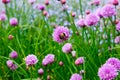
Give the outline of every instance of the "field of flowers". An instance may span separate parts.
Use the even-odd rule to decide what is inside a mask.
[[[119,0],[1,0],[0,7],[0,80],[120,80],[120,34],[120,9]]]

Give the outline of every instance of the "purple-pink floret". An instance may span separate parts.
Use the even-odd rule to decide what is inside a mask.
[[[25,59],[26,65],[28,66],[35,65],[38,61],[37,57],[35,55],[32,54],[28,55]]]
[[[12,51],[10,54],[10,58],[17,58],[18,57],[18,53],[16,51]]]
[[[95,14],[101,18],[103,17],[101,13],[101,8],[98,8],[95,12]]]
[[[48,54],[48,56],[47,54],[43,60],[42,59],[42,64],[45,66],[49,65],[47,64],[52,64],[54,61],[55,56],[52,54]]]
[[[53,36],[54,41],[55,41],[60,43],[66,40],[68,40],[69,36],[69,29],[66,27],[61,26],[57,27],[54,31],[52,36]]]
[[[99,22],[100,18],[99,16],[93,13],[91,13],[87,15],[85,19],[85,24],[88,26],[94,26]]]
[[[42,11],[45,10],[45,5],[39,4],[37,4],[36,7],[37,9]]]
[[[9,67],[11,70],[15,70],[19,67],[15,64],[14,64],[10,67]]]
[[[11,18],[10,20],[10,24],[11,26],[15,26],[18,25],[18,21],[17,18]]]
[[[75,62],[76,65],[79,65],[84,63],[84,57],[80,57],[76,59]]]
[[[112,57],[114,58],[109,58],[106,62],[106,64],[110,64],[114,66],[117,70],[120,70],[120,60],[117,58]]]
[[[81,27],[85,27],[85,20],[83,19],[81,19],[77,21],[77,25]]]
[[[114,5],[110,4],[106,4],[101,10],[101,13],[103,17],[110,17],[116,15],[116,10]]]
[[[72,44],[71,43],[67,43],[62,47],[62,51],[65,53],[70,53],[72,50]]]
[[[12,60],[8,60],[6,63],[8,67],[12,70],[15,70],[19,67],[15,64],[14,64]]]
[[[120,22],[118,22],[118,24],[116,26],[116,30],[120,31]]]
[[[0,21],[4,21],[8,18],[7,17],[5,13],[0,13]]]
[[[36,0],[28,0],[29,5],[30,4],[34,4]]]
[[[96,5],[97,7],[100,3],[100,0],[93,0],[92,4]]]
[[[79,74],[76,73],[72,75],[70,79],[71,80],[82,80],[82,76]]]
[[[38,74],[42,75],[44,72],[44,71],[41,67],[38,71]]]
[[[100,67],[98,71],[98,75],[100,78],[100,80],[112,80],[117,77],[118,73],[117,70],[113,65],[109,64],[104,64],[104,65]]]
[[[120,36],[117,36],[114,41],[117,45],[118,44],[120,43]]]
[[[6,63],[8,67],[11,67],[13,65],[13,61],[12,60],[8,60]]]

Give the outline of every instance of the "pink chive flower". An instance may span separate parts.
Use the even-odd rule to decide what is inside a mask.
[[[42,59],[42,64],[45,66],[49,65],[47,64],[52,64],[54,61],[55,56],[52,54],[48,54],[48,56],[47,54],[43,60]]]
[[[44,17],[45,16],[49,15],[48,14],[48,13],[45,9],[43,12]]]
[[[80,72],[81,75],[85,73],[84,69],[83,71],[82,69]]]
[[[37,4],[36,8],[39,10],[44,11],[45,9],[45,5]]]
[[[65,4],[66,2],[66,0],[61,0],[61,4]]]
[[[120,43],[120,36],[117,36],[114,41],[117,45],[118,44]]]
[[[13,65],[13,61],[12,60],[8,60],[6,63],[8,67],[11,67]]]
[[[38,61],[37,57],[35,55],[32,54],[28,55],[25,59],[26,65],[29,66],[35,65]]]
[[[49,4],[49,0],[45,0],[45,5],[48,6]]]
[[[72,57],[76,57],[76,51],[72,51],[71,54],[72,52]]]
[[[106,4],[101,10],[101,15],[106,18],[106,17],[110,17],[116,15],[116,13],[115,6],[111,4]]]
[[[10,20],[10,24],[11,26],[15,26],[18,25],[18,21],[17,18],[11,18]]]
[[[63,62],[61,60],[59,63],[60,66],[63,66]]]
[[[9,35],[8,38],[10,40],[11,40],[15,37],[13,35]]]
[[[51,78],[51,76],[49,74],[47,77],[47,80],[50,80]]]
[[[90,14],[90,11],[88,10],[84,13],[86,13],[86,15]]]
[[[112,57],[114,58],[109,58],[106,62],[106,64],[110,64],[114,66],[117,70],[120,70],[120,60],[117,58]]]
[[[119,0],[110,0],[110,4],[111,3],[114,5],[119,5]]]
[[[19,67],[15,64],[14,64],[10,67],[9,67],[11,70],[15,70]]]
[[[28,0],[29,5],[30,4],[34,4],[36,0]]]
[[[91,13],[87,15],[85,19],[85,24],[88,26],[94,26],[98,23],[100,19],[99,16],[98,16],[95,14]]]
[[[120,23],[119,21],[116,25],[116,30],[120,31]]]
[[[6,63],[8,67],[12,70],[15,70],[19,67],[15,64],[14,64],[12,60],[8,60]]]
[[[93,0],[92,4],[96,5],[97,7],[100,3],[100,0]]]
[[[4,21],[8,18],[7,17],[5,13],[0,13],[0,21]]]
[[[6,4],[11,2],[11,0],[2,0],[2,3]]]
[[[65,53],[70,53],[72,50],[72,44],[71,43],[67,43],[62,47],[62,51]]]
[[[109,64],[104,64],[104,65],[100,67],[98,71],[98,75],[100,78],[100,80],[112,80],[117,77],[118,73],[117,70],[113,65]]]
[[[85,20],[83,19],[81,19],[77,21],[77,25],[81,27],[85,27]]]
[[[38,71],[38,74],[43,75],[44,71],[41,67]]]
[[[95,14],[101,18],[103,17],[101,13],[101,8],[98,8],[95,12]]]
[[[69,29],[66,27],[60,26],[55,29],[54,30],[53,34],[52,34],[54,41],[61,43],[69,38]]]
[[[18,57],[18,53],[16,51],[12,51],[9,56],[11,57],[9,58],[17,58]]]
[[[84,63],[84,57],[80,57],[76,59],[75,62],[76,65],[79,65]]]
[[[76,15],[75,11],[74,13],[73,11],[71,15],[73,16],[71,17],[73,17],[77,16]]]
[[[79,74],[76,73],[72,75],[70,79],[71,80],[82,80],[82,76]]]

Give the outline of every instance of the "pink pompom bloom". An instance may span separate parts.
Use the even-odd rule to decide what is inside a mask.
[[[73,11],[71,15],[73,16],[71,17],[73,17],[77,16],[76,15],[75,11],[74,13]]]
[[[116,30],[120,31],[120,22],[118,22],[116,26]]]
[[[15,37],[13,35],[9,35],[8,38],[10,40],[11,40]]]
[[[6,63],[8,67],[11,67],[13,65],[13,61],[12,60],[8,60]]]
[[[76,51],[72,51],[71,54],[72,52],[72,57],[76,57]]]
[[[36,0],[28,0],[29,5],[30,4],[34,4]]]
[[[10,58],[17,58],[18,57],[18,53],[16,51],[12,51],[10,54]]]
[[[100,78],[100,80],[112,80],[116,78],[118,74],[117,70],[113,65],[109,64],[104,64],[104,65],[100,67],[98,71],[98,75]]]
[[[11,2],[11,0],[2,0],[2,3],[6,4]]]
[[[9,67],[11,70],[15,70],[19,67],[15,64],[14,64],[10,67]]]
[[[101,18],[103,17],[101,13],[101,8],[98,8],[95,12],[95,14]]]
[[[94,26],[99,22],[100,18],[100,17],[95,14],[91,13],[87,15],[85,19],[85,24],[88,26]]]
[[[118,44],[120,43],[120,36],[117,36],[114,41],[117,45]]]
[[[43,75],[44,71],[41,67],[38,71],[38,74]]]
[[[114,66],[117,70],[120,70],[120,60],[116,58],[112,57],[114,58],[109,58],[106,62],[106,64],[110,64]]]
[[[106,18],[106,17],[110,17],[116,15],[116,13],[115,6],[111,4],[106,4],[101,10],[101,15]]]
[[[75,62],[76,65],[79,65],[84,63],[84,57],[80,57],[76,59]]]
[[[110,4],[111,3],[114,5],[119,5],[119,0],[110,0]]]
[[[45,3],[46,6],[50,5],[49,4],[49,0],[46,0]]]
[[[25,59],[26,65],[28,66],[35,65],[38,61],[37,57],[35,55],[32,54],[28,55]]]
[[[77,25],[81,27],[85,27],[85,20],[83,19],[81,19],[77,21]]]
[[[8,18],[7,17],[5,13],[0,13],[0,21],[4,21]]]
[[[57,27],[54,31],[52,36],[53,36],[54,41],[61,43],[62,42],[68,39],[69,37],[69,29],[66,27],[61,26]]]
[[[45,5],[37,4],[36,7],[38,10],[44,11],[45,9]]]
[[[6,63],[8,67],[12,70],[15,70],[19,67],[15,64],[14,64],[12,60],[8,60]]]
[[[65,53],[70,53],[72,50],[72,44],[71,43],[67,43],[62,47],[62,51]]]
[[[55,56],[53,54],[49,54],[46,56],[45,57],[42,61],[42,63],[45,67],[46,66],[49,64],[53,63],[54,61]]]
[[[70,79],[71,80],[82,80],[82,76],[79,74],[76,73],[72,75]]]
[[[18,21],[17,18],[11,18],[10,20],[10,24],[11,26],[15,26],[18,25]]]
[[[66,0],[61,0],[61,4],[65,4],[66,2]]]
[[[59,63],[60,66],[63,66],[63,62],[61,60]]]
[[[93,4],[97,6],[100,4],[100,0],[92,0],[94,1],[90,4]]]

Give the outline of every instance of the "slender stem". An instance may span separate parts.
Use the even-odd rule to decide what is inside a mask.
[[[32,74],[33,72],[32,71],[32,67],[31,65],[30,72],[30,80],[32,80],[32,76],[33,78]]]
[[[83,15],[82,4],[82,0],[79,0],[80,12],[83,19]]]
[[[84,73],[84,80],[86,79],[86,70],[85,66],[86,66],[84,61],[83,65]]]
[[[113,31],[113,47],[115,47],[114,39],[115,39],[116,34],[116,30],[115,25],[112,20],[113,19],[109,17],[109,19],[112,25]]]

